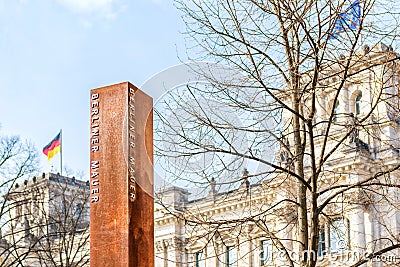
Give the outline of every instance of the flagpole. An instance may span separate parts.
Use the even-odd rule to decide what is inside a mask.
[[[60,173],[62,176],[62,150],[63,152],[62,143],[62,138],[63,140],[62,135],[62,129],[60,129]]]

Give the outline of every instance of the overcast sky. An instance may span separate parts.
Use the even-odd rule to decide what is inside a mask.
[[[184,59],[184,27],[178,12],[174,7],[171,0],[21,0],[0,0],[0,134],[5,135],[15,134],[33,142],[40,152],[41,164],[40,169],[44,172],[50,171],[53,163],[56,172],[59,167],[58,157],[49,164],[40,150],[58,133],[59,129],[63,129],[63,164],[76,171],[84,171],[88,174],[89,150],[89,89],[128,80],[139,86],[156,73],[166,68],[179,63],[178,55]]]

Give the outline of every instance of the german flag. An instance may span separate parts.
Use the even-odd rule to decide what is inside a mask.
[[[43,148],[43,153],[47,156],[48,160],[48,161],[58,153],[60,152],[61,138],[61,131],[50,143]]]

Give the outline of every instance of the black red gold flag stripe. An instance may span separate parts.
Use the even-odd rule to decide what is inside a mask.
[[[50,143],[43,148],[43,152],[47,157],[49,161],[53,157],[57,154],[60,153],[61,147],[61,131]]]

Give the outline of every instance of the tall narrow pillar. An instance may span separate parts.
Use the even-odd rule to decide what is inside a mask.
[[[147,95],[128,82],[121,83],[91,90],[90,99],[90,244],[91,254],[90,265],[94,267],[110,266],[115,267],[154,267],[154,222],[153,189],[153,127],[152,98]]]

